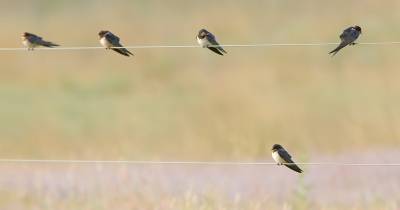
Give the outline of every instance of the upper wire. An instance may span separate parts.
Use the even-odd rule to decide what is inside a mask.
[[[291,44],[258,44],[226,45],[219,45],[217,46],[226,47],[263,47],[284,46],[317,46],[332,45],[336,45],[339,43],[300,43],[298,44],[295,43]],[[163,48],[199,48],[202,46],[196,45],[179,45],[173,46],[175,45],[164,46],[160,45],[162,46],[135,46],[115,47],[111,47],[111,49],[116,48],[140,49]],[[104,49],[104,47],[93,47],[87,46],[89,47],[65,47],[43,48],[35,48],[35,50],[81,50],[100,49]],[[368,43],[356,43],[359,45],[383,45],[396,44],[400,44],[400,42],[370,42]],[[10,51],[27,50],[27,48],[0,48],[0,51]],[[212,47],[214,46],[209,46]]]

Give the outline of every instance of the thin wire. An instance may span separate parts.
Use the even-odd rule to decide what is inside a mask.
[[[301,44],[255,44],[233,45],[220,45],[218,46],[225,47],[262,47],[283,46],[313,46],[334,45],[338,45],[338,43],[305,43]],[[111,49],[114,48],[140,49],[164,48],[198,48],[202,47],[198,45],[187,46],[183,45],[177,46],[137,46],[115,47],[111,47]],[[104,49],[104,47],[56,47],[54,48],[35,48],[35,50],[79,50],[100,49]],[[363,45],[383,45],[396,44],[400,44],[400,42],[372,42],[368,43],[358,43],[356,44]],[[27,50],[27,48],[0,48],[0,51],[10,51]]]
[[[276,165],[277,163],[253,162],[206,162],[196,161],[192,162],[188,161],[135,161],[113,160],[47,160],[41,159],[43,160],[37,159],[0,159],[0,162],[7,163],[5,162],[12,163],[10,162],[17,163],[100,163],[111,164],[109,163],[116,164],[142,164],[140,165],[146,164],[173,165],[171,164],[178,165],[236,165]],[[330,165],[337,166],[400,166],[400,163],[390,163],[386,164],[378,163],[295,163],[298,165],[317,165],[326,166]],[[292,165],[291,163],[286,165]]]

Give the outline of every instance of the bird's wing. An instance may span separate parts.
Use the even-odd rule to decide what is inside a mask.
[[[59,46],[59,45],[52,43],[53,42],[43,40],[42,37],[36,36],[32,36],[32,35],[28,37],[28,41],[29,41],[33,43],[39,44],[47,47],[58,46]]]
[[[350,42],[350,43],[357,39],[360,33],[352,27],[345,29],[341,35],[340,36],[342,42]]]
[[[207,33],[206,35],[206,39],[211,43],[214,45],[218,46],[217,48],[221,51],[225,53],[227,53],[223,48],[219,46],[218,42],[216,41],[215,36],[210,33]]]
[[[30,35],[28,36],[27,37],[28,41],[32,43],[36,43],[41,40],[42,40],[42,38],[35,35]]]
[[[360,33],[360,32],[353,28],[352,28],[350,32],[349,34],[348,32],[349,36],[350,37],[354,40],[353,41],[357,39],[359,37]]]
[[[116,47],[124,47],[118,42],[120,41],[119,37],[118,37],[113,34],[109,32],[105,35],[106,40]],[[114,48],[111,50],[113,50],[123,55],[128,56],[129,56],[128,54],[134,55],[133,54],[124,48]]]
[[[282,149],[281,149],[277,150],[277,151],[280,157],[284,160],[289,163],[293,163],[292,159],[291,161],[291,156],[286,151]]]
[[[332,53],[336,53],[333,56],[341,49],[346,46],[350,44],[355,40],[358,38],[359,34],[355,29],[349,28],[347,29],[345,29],[341,35],[339,37],[341,40],[341,42],[338,47],[331,51],[329,54]]]
[[[302,170],[295,164],[294,163],[292,160],[290,155],[285,150],[281,149],[277,151],[279,152],[278,153],[280,157],[284,160],[285,160],[286,163],[290,163],[290,165],[288,165],[284,163],[283,164],[287,167],[299,173],[302,173]]]
[[[110,32],[109,32],[107,33],[106,33],[105,37],[107,41],[114,45],[120,47],[117,45],[121,45],[119,43],[120,40],[119,37],[116,36]]]

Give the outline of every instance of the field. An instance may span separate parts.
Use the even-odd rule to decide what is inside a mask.
[[[281,143],[297,162],[386,163],[400,163],[400,79],[399,44],[383,45],[359,45],[346,47],[332,58],[328,53],[337,46],[223,47],[229,54],[222,56],[201,48],[170,48],[129,49],[135,56],[128,58],[106,49],[70,50],[0,51],[0,159],[120,160],[273,162],[269,149],[275,143]],[[305,173],[300,176],[286,168],[273,165],[242,166],[172,165],[12,163],[0,161],[0,209],[311,209],[400,209],[400,166],[371,166],[367,167],[305,166]],[[289,1],[137,1],[48,1],[0,1],[2,34],[0,48],[22,48],[21,33],[30,32],[66,47],[101,46],[97,36],[99,30],[109,30],[118,36],[123,46],[197,45],[195,35],[203,27],[213,33],[220,44],[339,43],[339,34],[349,26],[360,25],[364,31],[357,42],[400,42],[398,1]]]

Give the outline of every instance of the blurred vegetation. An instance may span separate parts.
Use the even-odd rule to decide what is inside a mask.
[[[290,198],[290,205],[291,205],[293,209],[309,209],[312,207],[310,206],[311,202],[310,196],[309,194],[312,189],[312,185],[307,183],[305,179],[305,177],[309,170],[307,165],[300,165],[300,166],[303,171],[303,173],[299,174],[298,178],[296,182],[296,186],[292,188],[292,198]],[[304,163],[311,162],[305,157],[303,157],[298,160],[300,163]]]
[[[331,153],[351,149],[360,151],[369,148],[399,146],[400,128],[400,78],[397,45],[362,45],[345,48],[332,58],[327,53],[336,46],[278,47],[225,48],[228,54],[222,57],[202,48],[162,49],[130,49],[136,56],[128,58],[111,51],[102,50],[24,51],[1,51],[0,81],[0,152],[3,158],[106,159],[148,159],[213,160],[232,159],[245,160],[269,157],[269,147],[275,143],[280,143],[291,152],[316,150]],[[338,42],[340,33],[349,26],[360,25],[364,31],[358,42],[399,41],[400,34],[398,9],[400,2],[392,0],[384,3],[376,1],[255,1],[251,3],[244,1],[157,1],[41,1],[1,1],[0,21],[3,29],[0,47],[24,47],[19,36],[25,31],[37,34],[64,47],[75,46],[101,46],[96,35],[101,30],[109,30],[121,38],[121,45],[197,45],[195,37],[199,29],[205,28],[215,35],[220,44],[303,43]]]

